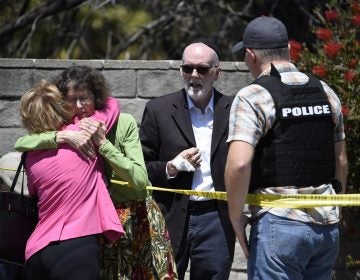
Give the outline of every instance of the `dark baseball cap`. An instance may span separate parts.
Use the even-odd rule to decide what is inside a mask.
[[[239,42],[232,48],[232,53],[237,52],[244,48],[263,49],[270,49],[286,47],[288,44],[288,36],[286,28],[284,24],[276,18],[264,16],[256,18],[249,22],[244,31],[243,37],[243,41]]]

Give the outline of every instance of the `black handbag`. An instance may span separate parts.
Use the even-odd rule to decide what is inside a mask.
[[[25,266],[25,249],[27,240],[33,231],[38,221],[37,200],[24,194],[24,174],[23,174],[21,194],[14,192],[15,186],[24,163],[26,153],[23,153],[13,181],[9,191],[0,191],[0,260],[20,265]]]

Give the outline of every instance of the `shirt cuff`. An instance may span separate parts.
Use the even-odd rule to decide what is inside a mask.
[[[109,149],[110,146],[112,146],[112,144],[107,138],[105,142],[105,143],[100,146],[99,147],[99,153],[102,155],[106,153]]]
[[[167,180],[172,179],[177,177],[177,173],[175,176],[170,176],[167,169],[167,163],[165,166],[166,178]]]

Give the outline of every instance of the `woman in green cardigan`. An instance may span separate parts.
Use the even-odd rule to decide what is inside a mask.
[[[19,151],[38,149],[56,149],[58,144],[65,142],[79,149],[81,154],[91,160],[95,147],[98,147],[98,153],[104,158],[105,172],[110,182],[109,191],[118,214],[126,233],[124,238],[113,244],[103,239],[100,259],[101,273],[101,279],[177,279],[176,266],[164,219],[157,205],[146,188],[149,183],[139,138],[137,123],[131,115],[123,113],[120,114],[117,125],[106,135],[102,124],[87,118],[91,116],[93,110],[102,104],[97,104],[96,88],[93,84],[99,80],[100,72],[85,66],[72,66],[65,70],[59,77],[56,84],[60,90],[74,107],[74,115],[81,119],[80,124],[81,132],[69,131],[49,132],[24,136],[17,140],[14,148]],[[85,89],[95,96],[92,100],[82,100],[81,94]],[[128,186],[120,185],[113,181],[128,181]]]

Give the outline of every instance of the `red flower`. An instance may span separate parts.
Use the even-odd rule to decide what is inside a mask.
[[[289,40],[289,41],[291,48],[295,49],[299,51],[303,50],[302,49],[302,44],[299,42],[293,39]]]
[[[351,4],[351,10],[353,14],[360,14],[360,3],[354,2]]]
[[[339,19],[339,15],[337,11],[335,10],[329,10],[325,11],[325,19],[330,22],[331,21],[338,21]]]
[[[357,66],[358,62],[356,58],[351,58],[348,64],[349,67],[351,68],[355,68]]]
[[[351,70],[350,70],[344,73],[344,80],[348,82],[349,82],[353,81],[356,75],[355,71]]]
[[[353,16],[352,19],[352,24],[356,26],[360,26],[360,14]]]
[[[335,57],[339,52],[342,48],[342,45],[340,43],[334,42],[330,42],[325,44],[323,50],[326,56],[328,56],[330,58],[335,58]]]
[[[342,105],[342,106],[341,110],[344,117],[347,117],[349,113],[349,109],[346,105]]]
[[[299,61],[300,55],[302,48],[302,44],[295,40],[291,39],[290,41],[289,39],[290,49],[290,56],[291,60],[295,62],[295,63]]]
[[[325,41],[329,41],[332,37],[333,34],[332,30],[325,28],[318,28],[315,32],[316,37],[321,40]]]
[[[325,77],[327,73],[326,68],[324,66],[320,65],[315,65],[314,67],[313,65],[312,72],[312,73],[320,77]]]

